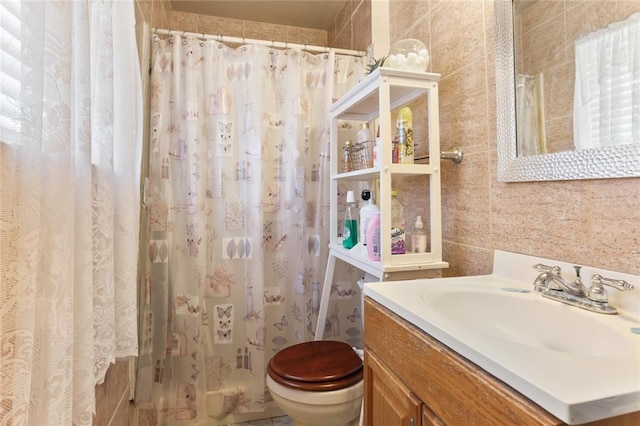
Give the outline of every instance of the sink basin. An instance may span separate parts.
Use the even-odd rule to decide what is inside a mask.
[[[494,271],[492,275],[371,283],[366,283],[364,291],[366,295],[515,389],[564,422],[571,424],[587,423],[640,410],[640,277],[583,266],[583,277],[590,277],[596,273],[616,279],[625,279],[637,289],[625,292],[609,291],[610,303],[618,309],[618,315],[605,315],[591,312],[548,299],[533,290],[532,284],[537,273],[531,266],[537,263],[557,265],[564,271],[572,271],[572,265],[557,261],[495,250],[494,255]]]
[[[615,357],[627,354],[634,349],[628,336],[620,333],[614,328],[601,322],[598,315],[544,299],[537,293],[528,290],[505,287],[496,288],[484,285],[457,284],[433,285],[422,291],[421,298],[426,306],[450,320],[469,329],[517,344],[534,348],[587,356],[610,356]]]

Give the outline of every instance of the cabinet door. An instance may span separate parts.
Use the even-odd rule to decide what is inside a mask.
[[[392,373],[369,352],[365,352],[365,390],[364,401],[365,407],[364,422],[365,426],[420,426],[421,401]]]

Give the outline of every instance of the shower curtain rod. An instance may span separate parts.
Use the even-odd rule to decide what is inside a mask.
[[[191,36],[199,39],[214,40],[225,43],[240,44],[250,44],[268,46],[275,48],[297,48],[311,52],[327,53],[332,51],[338,54],[360,57],[364,57],[368,54],[364,51],[352,50],[300,44],[276,41],[272,41],[256,39],[252,39],[241,37],[235,37],[220,35],[212,35],[167,29],[153,28],[152,31],[156,34],[172,35]]]

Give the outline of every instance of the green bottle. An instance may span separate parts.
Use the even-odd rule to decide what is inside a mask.
[[[354,217],[352,210],[353,206],[355,203],[354,191],[347,191],[347,206],[345,216],[343,232],[343,248],[350,249],[356,245],[358,241],[358,230],[357,221]]]

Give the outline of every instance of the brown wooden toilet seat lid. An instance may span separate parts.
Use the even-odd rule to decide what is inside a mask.
[[[361,380],[363,367],[362,360],[347,343],[335,341],[312,341],[294,345],[279,352],[270,360],[268,368],[269,374],[275,381],[285,385],[303,389],[327,390],[344,388],[354,384]]]

